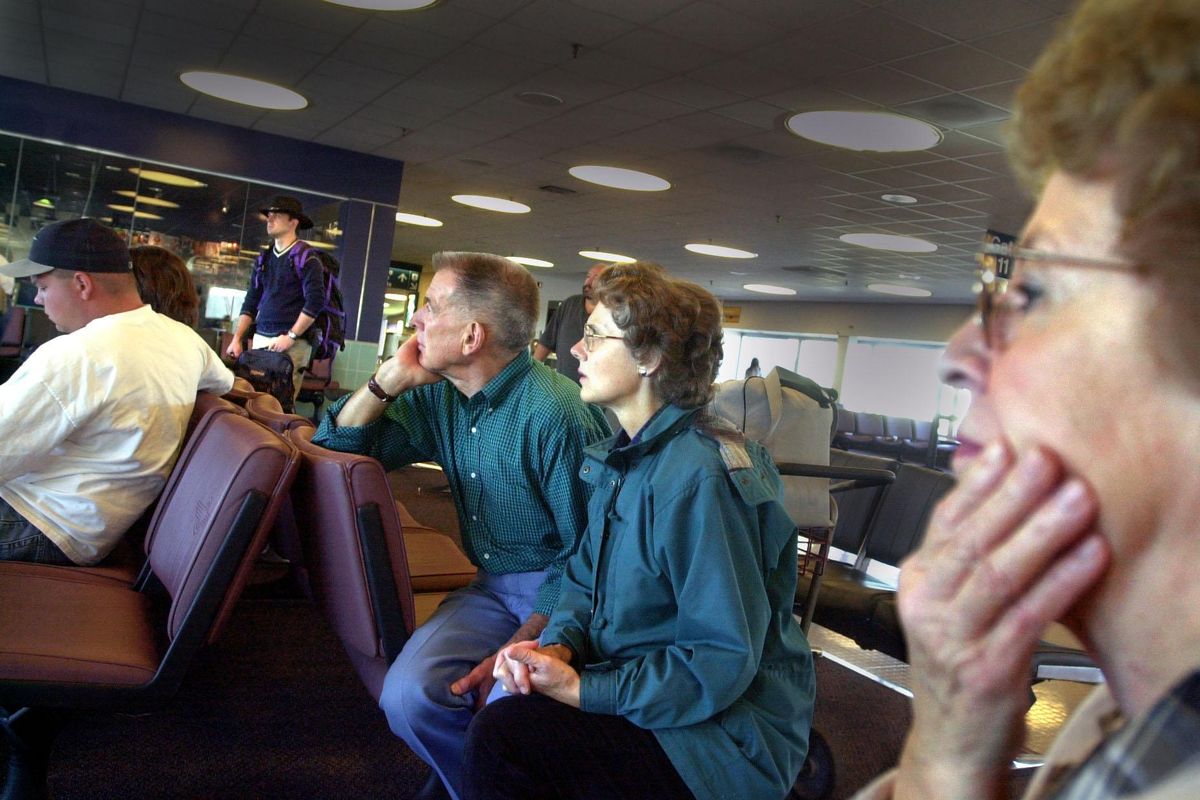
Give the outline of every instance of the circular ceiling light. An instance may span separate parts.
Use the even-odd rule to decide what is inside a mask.
[[[925,253],[937,251],[937,245],[932,242],[914,237],[886,234],[859,233],[857,234],[845,234],[839,237],[841,241],[852,244],[873,249],[912,253]]]
[[[117,190],[114,194],[134,199],[136,204],[174,209],[180,207],[179,204],[156,197],[139,195],[135,192],[131,190]]]
[[[408,296],[403,294],[395,293],[385,293],[384,297],[388,300],[397,301],[406,301]]]
[[[922,288],[909,286],[881,283],[872,283],[867,285],[867,289],[874,292],[898,296],[915,297],[928,297],[932,295],[931,291]]]
[[[325,0],[333,4],[367,10],[382,11],[411,11],[424,9],[435,5],[439,0]]]
[[[531,207],[522,203],[490,196],[461,194],[452,196],[452,200],[461,204],[486,210],[514,214],[531,212]]]
[[[788,118],[785,124],[788,131],[803,138],[837,147],[861,151],[892,152],[926,150],[938,144],[943,136],[938,129],[924,122],[908,117],[882,112],[815,111],[795,114]]]
[[[304,240],[309,246],[323,250],[337,250],[337,245],[333,243],[316,240]]]
[[[581,180],[613,188],[637,191],[663,191],[670,188],[671,184],[663,178],[644,172],[616,167],[592,165],[573,166],[567,171],[573,176]]]
[[[618,254],[601,251],[589,250],[582,250],[577,252],[582,256],[586,258],[606,263],[634,263],[638,259]]]
[[[150,212],[139,210],[135,210],[133,205],[117,204],[108,204],[108,208],[118,211],[130,213],[136,218],[159,220],[164,219],[161,215]]]
[[[553,262],[535,258],[520,256],[508,256],[509,260],[522,265],[530,267],[546,268],[550,268],[554,266]]]
[[[918,202],[917,198],[903,194],[881,194],[881,199],[887,202],[897,204],[914,204]]]
[[[748,291],[759,293],[775,295],[796,295],[796,290],[790,288],[766,284],[745,284],[742,288]]]
[[[443,226],[443,222],[434,218],[406,212],[396,212],[395,217],[396,222],[428,227],[439,227]]]
[[[565,102],[563,98],[552,93],[536,91],[522,91],[515,95],[516,99],[530,105],[542,107],[552,107],[561,105]]]
[[[187,71],[178,76],[184,84],[197,91],[217,98],[250,106],[272,110],[296,110],[304,108],[308,105],[307,99],[291,89],[264,81],[226,73],[203,71]]]
[[[700,254],[719,257],[741,259],[746,259],[757,258],[759,254],[748,251],[735,248],[709,244],[695,243],[684,244],[686,250]]]
[[[202,188],[208,186],[204,182],[180,175],[155,170],[136,167],[130,167],[129,171],[146,181],[187,188]]]

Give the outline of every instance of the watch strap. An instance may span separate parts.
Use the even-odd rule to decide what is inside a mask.
[[[366,385],[369,391],[382,402],[389,403],[397,399],[398,395],[389,395],[377,382],[373,374],[368,380]]]

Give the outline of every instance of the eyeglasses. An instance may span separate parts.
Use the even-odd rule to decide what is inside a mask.
[[[1137,267],[1131,262],[1117,258],[1087,257],[1056,253],[1023,247],[1009,243],[986,243],[975,256],[979,267],[978,282],[975,287],[979,319],[988,348],[996,352],[1002,351],[1011,341],[1014,335],[1016,324],[1027,309],[1027,299],[1007,293],[1009,277],[1014,274],[1019,262],[1036,262],[1042,265],[1051,265],[1110,270],[1133,270]]]
[[[598,340],[609,339],[613,339],[624,340],[624,336],[618,335],[607,335],[598,333],[595,329],[590,326],[585,326],[583,332],[584,350],[589,353],[593,352],[598,343]]]

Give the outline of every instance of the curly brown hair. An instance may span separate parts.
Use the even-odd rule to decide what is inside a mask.
[[[1195,0],[1085,0],[1040,58],[1016,96],[1011,152],[1017,171],[1035,192],[1056,169],[1081,178],[1112,180],[1116,188],[1117,210],[1123,221],[1120,251],[1159,282],[1169,335],[1157,337],[1172,364],[1200,378],[1200,76],[1200,3]]]
[[[193,279],[184,262],[175,254],[161,247],[148,245],[129,248],[139,296],[156,311],[192,327],[197,326],[199,319],[199,298]]]
[[[593,284],[596,299],[608,308],[635,360],[642,361],[658,356],[660,366],[650,375],[656,394],[666,402],[685,408],[704,406],[711,400],[716,373],[723,356],[722,312],[718,299],[696,284],[671,279],[660,265],[649,262],[613,265],[605,269]]]

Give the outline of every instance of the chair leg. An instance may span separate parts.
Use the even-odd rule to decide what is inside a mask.
[[[55,740],[64,724],[65,718],[61,713],[25,708],[3,716],[0,721],[9,750],[6,780],[0,800],[49,800],[47,780],[49,761]]]

